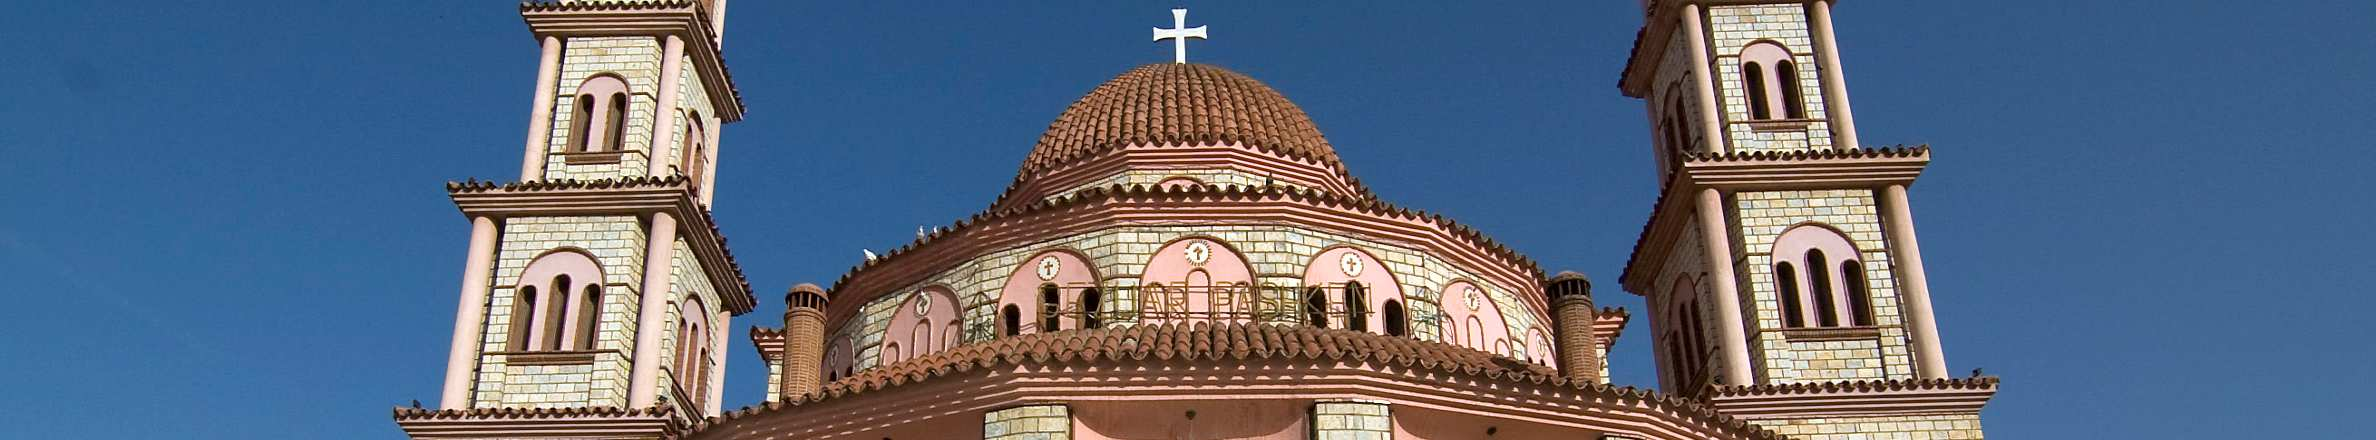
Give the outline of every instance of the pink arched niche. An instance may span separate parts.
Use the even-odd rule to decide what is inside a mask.
[[[1193,236],[1175,240],[1158,249],[1140,276],[1138,302],[1142,323],[1157,323],[1224,318],[1235,320],[1251,319],[1250,311],[1256,297],[1251,266],[1243,255],[1223,241],[1209,237]]]
[[[592,255],[581,249],[570,247],[551,250],[531,260],[514,281],[515,307],[524,307],[523,298],[533,287],[535,298],[531,310],[514,310],[513,325],[513,338],[514,349],[546,349],[556,347],[563,349],[591,348],[595,325],[600,318],[602,284],[604,280],[602,268]]]
[[[947,336],[951,324],[956,323],[958,303],[953,292],[945,286],[934,285],[920,289],[908,295],[893,312],[893,316],[882,338],[884,358],[881,363],[887,364],[949,349]],[[895,359],[891,348],[894,343],[900,348]]]
[[[1528,329],[1526,337],[1526,352],[1529,361],[1541,365],[1551,365],[1555,350],[1545,333],[1539,326]]]
[[[1443,342],[1473,349],[1501,354],[1505,353],[1495,351],[1497,344],[1505,348],[1509,342],[1506,324],[1500,311],[1487,290],[1469,281],[1459,280],[1446,285],[1442,292],[1441,305],[1443,309]],[[1468,305],[1473,303],[1477,306],[1472,310]]]
[[[1365,287],[1365,307],[1368,317],[1365,332],[1384,334],[1386,327],[1384,312],[1389,301],[1408,308],[1407,302],[1403,297],[1403,290],[1391,271],[1380,261],[1368,253],[1349,246],[1341,246],[1324,250],[1308,263],[1301,280],[1305,287],[1325,287],[1330,306],[1331,328],[1343,328],[1346,320],[1343,288],[1347,282],[1359,282]],[[1347,267],[1350,261],[1358,267]],[[1358,274],[1347,274],[1349,268]]]
[[[1004,336],[1009,325],[1016,327],[1018,334],[1042,331],[1042,288],[1051,285],[1058,287],[1061,309],[1066,310],[1080,310],[1078,302],[1083,289],[1097,288],[1101,278],[1085,257],[1071,250],[1046,250],[1019,261],[1002,288],[997,306],[993,313],[996,334]],[[1078,328],[1082,323],[1075,317],[1066,317],[1059,320],[1063,328]],[[1008,307],[1013,307],[1018,322],[1009,324]],[[1042,272],[1049,267],[1054,268],[1052,272]],[[1053,274],[1049,278],[1042,274]]]
[[[835,338],[825,352],[821,375],[829,380],[837,380],[855,373],[855,355],[851,342],[847,336]]]
[[[1789,264],[1793,266],[1795,290],[1798,297],[1797,308],[1803,313],[1804,327],[1817,327],[1819,309],[1815,295],[1826,294],[1832,296],[1835,322],[1844,324],[1851,322],[1850,298],[1845,287],[1850,285],[1846,279],[1849,275],[1840,270],[1840,263],[1847,261],[1862,261],[1862,256],[1857,247],[1846,235],[1828,225],[1817,223],[1803,223],[1786,230],[1776,238],[1770,254],[1776,264]],[[1828,292],[1817,292],[1812,274],[1821,273],[1828,285]],[[1819,267],[1810,267],[1807,259],[1810,251],[1820,251],[1825,260],[1813,263]],[[1777,291],[1777,301],[1784,300]]]

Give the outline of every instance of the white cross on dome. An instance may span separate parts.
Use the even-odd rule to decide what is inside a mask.
[[[1153,28],[1153,41],[1160,42],[1166,39],[1173,39],[1175,43],[1175,63],[1186,63],[1186,40],[1190,38],[1207,39],[1207,26],[1198,26],[1191,28],[1185,27],[1186,8],[1175,8],[1171,10],[1175,23],[1173,29]]]

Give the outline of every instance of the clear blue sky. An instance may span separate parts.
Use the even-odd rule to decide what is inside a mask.
[[[444,180],[515,177],[537,51],[509,1],[29,2],[0,13],[0,171],[0,295],[0,438],[398,438],[388,407],[437,397],[468,227],[443,195]],[[1938,158],[1912,193],[1951,369],[1981,368],[2007,379],[1985,420],[1995,438],[2344,438],[2372,408],[2371,294],[2370,167],[2376,164],[2376,40],[2366,33],[2376,8],[2362,1],[2105,0],[2084,2],[1846,1],[1836,15],[1860,129],[1867,144],[1931,143]],[[1168,60],[1170,47],[1147,42],[1149,26],[1169,26],[1168,2],[952,3],[734,1],[725,47],[750,117],[724,129],[716,213],[765,305],[735,325],[767,324],[781,314],[780,293],[795,282],[829,282],[859,259],[859,248],[885,249],[987,206],[1044,127],[1069,101],[1130,66]],[[1597,0],[1466,8],[1437,3],[1192,3],[1191,24],[1211,25],[1213,39],[1191,45],[1192,59],[1238,69],[1279,89],[1310,113],[1355,173],[1391,202],[1460,218],[1556,269],[1582,270],[1601,280],[1600,301],[1640,310],[1614,283],[1654,196],[1643,109],[1612,86],[1640,19],[1633,0]],[[737,342],[730,362],[729,407],[757,402],[765,371],[748,344]],[[1617,382],[1654,382],[1639,321],[1615,355]]]

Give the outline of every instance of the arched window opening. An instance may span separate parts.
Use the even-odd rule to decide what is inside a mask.
[[[1673,139],[1676,151],[1688,152],[1694,150],[1690,144],[1692,137],[1691,125],[1686,124],[1684,101],[1681,95],[1677,94],[1671,101],[1669,114],[1670,124],[1674,127],[1672,131]]]
[[[1021,318],[1019,307],[1012,304],[1007,304],[1003,309],[1001,313],[1002,335],[1011,337],[1021,334]]]
[[[1811,285],[1809,293],[1814,299],[1817,322],[1823,327],[1833,327],[1838,326],[1836,299],[1833,292],[1824,254],[1820,250],[1810,249],[1805,256],[1808,272],[1807,276]]]
[[[919,356],[936,350],[935,344],[937,340],[932,333],[933,327],[929,319],[923,319],[911,330],[911,343],[915,354]]]
[[[1101,311],[1101,293],[1099,289],[1093,287],[1082,290],[1078,301],[1083,312],[1082,329],[1093,329],[1102,328],[1102,320],[1099,315]]]
[[[1327,303],[1323,289],[1316,287],[1306,289],[1304,296],[1303,306],[1307,325],[1320,328],[1328,328]]]
[[[587,150],[592,132],[595,99],[592,95],[582,94],[576,96],[572,110],[572,118],[568,138],[567,151],[574,152],[582,152]]]
[[[1776,85],[1782,97],[1783,112],[1786,118],[1793,119],[1801,119],[1805,118],[1798,73],[1795,63],[1787,59],[1775,62],[1777,80]]]
[[[576,325],[576,339],[574,345],[576,350],[593,350],[598,336],[598,325],[602,311],[601,304],[603,294],[599,283],[589,283],[584,288],[581,298]]]
[[[567,293],[571,291],[571,279],[566,275],[556,275],[550,289],[556,296],[545,302],[547,307],[542,316],[537,319],[537,327],[542,332],[538,343],[541,350],[556,351],[562,349],[564,324],[569,307]]]
[[[603,151],[623,151],[624,139],[626,132],[626,117],[629,105],[628,95],[622,92],[612,94],[609,100],[610,107],[605,124],[609,131],[605,138],[606,143]]]
[[[1842,263],[1841,270],[1844,281],[1843,292],[1847,297],[1851,313],[1852,326],[1870,326],[1875,325],[1865,271],[1859,261],[1849,260]]]
[[[1400,301],[1390,299],[1383,304],[1382,316],[1385,333],[1390,336],[1406,336],[1408,324],[1405,310]]]
[[[538,310],[536,306],[539,300],[538,289],[534,286],[521,286],[510,313],[510,332],[507,346],[510,351],[524,351],[529,350],[529,341],[534,322],[533,315]]]
[[[887,345],[879,363],[883,365],[887,365],[901,360],[902,351],[898,342],[892,342]]]
[[[692,392],[703,389],[707,381],[704,375],[708,365],[707,354],[710,350],[709,323],[709,313],[699,298],[690,298],[682,304],[674,362],[670,371],[681,391]]]
[[[698,184],[705,175],[707,164],[706,149],[707,145],[705,121],[698,112],[689,112],[687,120],[683,156],[680,160],[681,173],[690,181]]]
[[[1482,321],[1477,316],[1469,316],[1467,324],[1467,340],[1465,345],[1471,348],[1481,350],[1486,349],[1486,335],[1485,328]]]
[[[1767,94],[1766,74],[1758,62],[1748,62],[1743,64],[1743,82],[1746,88],[1745,93],[1748,99],[1751,119],[1763,120],[1764,119],[1772,119]]]
[[[1043,285],[1041,300],[1042,309],[1043,331],[1054,331],[1062,328],[1062,318],[1064,314],[1063,306],[1061,302],[1060,289],[1053,284]]]
[[[1785,262],[1778,262],[1774,264],[1777,280],[1776,284],[1780,294],[1780,304],[1784,317],[1784,326],[1788,328],[1804,327],[1805,323],[1802,310],[1802,298],[1798,287],[1799,283],[1792,264]]]
[[[1365,287],[1359,282],[1348,281],[1344,287],[1343,298],[1346,311],[1346,329],[1365,332],[1370,330],[1367,326],[1367,317],[1368,313]]]

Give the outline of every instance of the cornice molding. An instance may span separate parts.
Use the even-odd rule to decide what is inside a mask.
[[[1690,216],[1695,210],[1693,199],[1700,190],[1712,188],[1727,192],[1869,188],[1876,189],[1890,185],[1912,185],[1931,159],[1928,145],[1873,148],[1806,150],[1779,152],[1703,153],[1683,155],[1661,190],[1618,283],[1627,291],[1645,297],[1653,288],[1644,277],[1652,274],[1639,272],[1663,267],[1674,242],[1683,233]]]
[[[457,410],[437,410],[399,407],[394,409],[394,420],[411,439],[462,439],[548,437],[587,438],[647,438],[671,436],[681,433],[685,423],[676,420],[674,410],[665,407],[633,410],[609,407],[544,409],[506,408],[488,408]]]
[[[1928,379],[1854,381],[1720,387],[1712,387],[1702,394],[1712,407],[1729,415],[1751,419],[1841,416],[1874,416],[1945,413],[1978,413],[1998,390],[1999,379],[1991,375],[1957,379]]]

